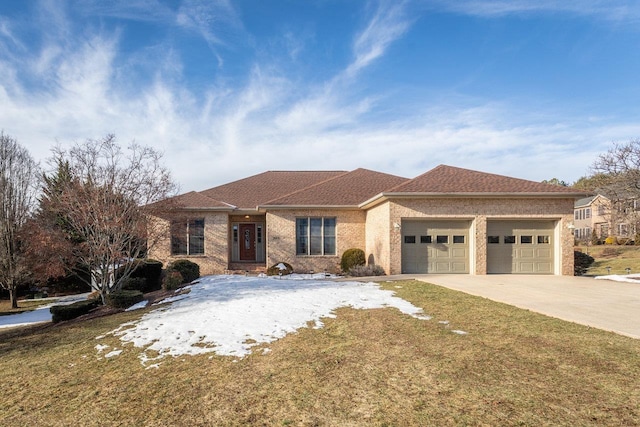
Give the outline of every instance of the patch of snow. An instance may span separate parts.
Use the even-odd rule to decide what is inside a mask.
[[[596,276],[595,279],[598,280],[608,280],[620,282],[635,283],[640,283],[640,278],[636,275],[606,275],[602,276]]]
[[[126,309],[125,311],[133,311],[139,309],[145,308],[147,306],[148,302],[149,301],[144,300]]]
[[[121,349],[119,350],[114,350],[108,353],[103,357],[108,358],[109,358],[113,357],[118,356],[122,353],[123,350]]]
[[[299,278],[253,277],[224,275],[203,277],[198,284],[189,286],[190,292],[170,301],[170,305],[152,311],[143,315],[139,321],[128,322],[110,333],[120,338],[123,343],[132,343],[136,347],[144,349],[139,357],[143,365],[167,356],[194,355],[214,352],[219,355],[243,357],[249,354],[253,346],[272,342],[310,324],[317,328],[324,326],[321,319],[336,317],[334,311],[340,307],[351,307],[357,309],[367,309],[393,307],[408,315],[424,320],[430,319],[421,309],[402,299],[395,296],[393,291],[381,289],[378,284],[357,282],[336,282],[324,280],[303,280]]]
[[[452,330],[451,332],[455,333],[456,334],[463,335],[467,335],[468,333],[464,331],[460,330]]]
[[[449,321],[447,320],[443,320],[438,322],[439,324],[448,325],[449,323]]]
[[[97,351],[99,353],[108,348],[110,347],[107,345],[103,345],[99,344],[95,346],[95,348]]]
[[[0,329],[5,328],[21,326],[26,326],[37,323],[50,322],[52,319],[50,308],[55,305],[68,305],[81,300],[86,300],[89,294],[90,293],[85,293],[81,294],[52,299],[51,304],[40,306],[33,310],[11,315],[0,316]]]

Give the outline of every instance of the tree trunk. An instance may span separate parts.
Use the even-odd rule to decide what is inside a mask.
[[[10,297],[11,308],[14,309],[18,308],[17,299],[17,289],[15,286],[11,288],[10,289],[9,291]]]

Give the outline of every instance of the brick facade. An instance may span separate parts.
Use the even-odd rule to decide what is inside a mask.
[[[180,259],[187,259],[198,264],[200,268],[201,275],[221,274],[228,269],[229,258],[228,243],[228,213],[213,213],[209,212],[200,214],[196,213],[189,216],[190,219],[195,219],[204,218],[205,222],[204,234],[205,250],[203,255],[192,256],[171,254],[171,241],[169,229],[170,221],[157,218],[152,222],[158,227],[165,230],[164,237],[160,239],[149,251],[149,257],[161,261],[165,266],[174,261]]]
[[[556,257],[557,261],[556,274],[573,275],[573,237],[569,226],[573,220],[573,199],[521,199],[511,198],[507,199],[463,198],[435,198],[433,199],[398,199],[383,203],[389,213],[388,230],[390,244],[381,250],[389,253],[377,256],[381,260],[389,260],[388,264],[378,263],[390,274],[401,274],[401,233],[399,229],[394,228],[393,224],[401,224],[403,218],[416,218],[450,220],[456,219],[471,220],[471,231],[474,238],[474,245],[470,248],[472,261],[471,274],[486,274],[487,262],[486,256],[487,220],[529,220],[540,219],[556,221]]]
[[[333,273],[339,273],[341,256],[344,251],[351,248],[359,248],[364,250],[365,244],[365,212],[360,210],[275,210],[266,214],[267,262],[267,267],[282,262],[290,263],[296,272],[325,271]],[[336,217],[336,254],[331,256],[318,256],[296,255],[296,220],[300,217]]]

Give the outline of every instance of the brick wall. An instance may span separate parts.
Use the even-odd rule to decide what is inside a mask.
[[[573,275],[573,237],[568,226],[573,220],[573,199],[520,199],[440,198],[424,200],[408,199],[396,199],[388,203],[390,223],[401,223],[403,218],[458,219],[472,220],[472,231],[475,237],[475,247],[471,248],[475,261],[471,269],[474,274],[486,274],[486,228],[487,220],[500,219],[510,220],[529,219],[542,219],[558,221],[556,229],[558,235],[556,249],[560,251],[560,274],[567,275]],[[392,229],[389,250],[390,258],[388,266],[381,264],[389,274],[397,274],[401,272],[401,231]]]
[[[155,259],[162,261],[165,266],[174,260],[183,259],[187,259],[198,264],[200,268],[201,275],[220,274],[224,272],[228,267],[229,255],[227,244],[228,240],[228,215],[225,213],[203,213],[201,214],[192,214],[191,219],[201,218],[205,218],[205,254],[196,256],[171,255],[170,222],[167,220],[155,218],[152,223],[157,230],[164,230],[163,235],[153,247],[149,251],[149,257]]]
[[[383,267],[388,273],[390,265],[390,255],[391,239],[396,237],[392,230],[394,229],[390,219],[389,202],[385,202],[370,209],[366,213],[366,243],[365,252],[367,259],[367,264],[373,264]]]
[[[327,271],[333,273],[338,273],[340,269],[339,264],[343,252],[350,248],[359,248],[365,250],[365,212],[358,210],[302,210],[280,210],[268,212],[266,217],[267,261],[267,268],[282,261],[291,264],[296,272],[307,272],[311,271],[318,272]],[[296,255],[296,221],[297,217],[336,217],[336,256],[316,256]]]

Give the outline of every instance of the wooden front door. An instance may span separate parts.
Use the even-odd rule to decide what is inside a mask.
[[[240,239],[240,261],[256,261],[256,228],[255,224],[240,224],[239,229]]]

